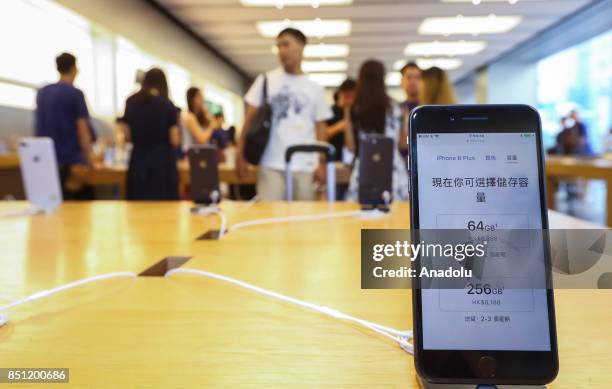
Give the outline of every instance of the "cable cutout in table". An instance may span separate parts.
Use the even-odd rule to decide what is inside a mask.
[[[402,331],[389,327],[368,321],[349,315],[329,307],[319,305],[301,300],[256,286],[234,278],[223,275],[202,270],[186,268],[169,270],[164,277],[170,277],[171,275],[179,273],[195,275],[217,280],[244,288],[257,293],[279,300],[318,312],[337,319],[344,320],[359,324],[377,333],[393,340],[398,343],[400,347],[408,353],[413,354],[413,345],[409,342],[412,338],[412,331],[408,330]]]

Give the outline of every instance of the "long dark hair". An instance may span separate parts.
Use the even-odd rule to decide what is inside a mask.
[[[384,134],[385,130],[385,121],[387,112],[391,105],[389,97],[386,92],[385,81],[385,70],[384,66],[380,61],[374,60],[366,60],[360,68],[357,83],[355,101],[353,111],[357,128],[361,131]]]
[[[196,87],[191,87],[187,90],[186,95],[187,103],[189,112],[193,113],[196,117],[200,125],[205,127],[209,124],[207,119],[201,106],[199,110],[196,108],[194,100],[198,93],[202,93],[200,89]]]
[[[165,74],[161,69],[157,68],[153,68],[148,71],[145,74],[141,84],[141,92],[153,95],[152,90],[157,90],[158,94],[164,97],[168,98],[168,86]]]

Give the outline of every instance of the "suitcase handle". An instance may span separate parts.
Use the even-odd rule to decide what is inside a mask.
[[[334,146],[326,142],[319,141],[314,143],[296,145],[288,147],[285,153],[286,171],[285,170],[286,188],[286,197],[287,201],[292,201],[293,197],[292,176],[291,174],[290,163],[292,156],[296,153],[324,153],[326,165],[327,196],[328,202],[334,202],[336,195],[335,169],[334,158],[336,151]]]
[[[336,153],[335,147],[329,143],[320,141],[308,144],[300,144],[288,147],[285,153],[285,162],[289,163],[293,154],[300,152],[316,152],[323,153],[326,158],[326,163],[333,161]]]

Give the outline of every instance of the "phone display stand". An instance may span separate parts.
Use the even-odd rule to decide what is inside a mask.
[[[417,376],[417,379],[420,389],[546,389],[546,385],[504,385],[482,384],[474,385],[476,384],[436,384],[430,383]]]
[[[190,210],[191,214],[202,215],[206,215],[210,214],[214,212],[220,212],[220,209],[214,204],[208,205],[203,205],[201,204],[193,206]],[[203,234],[197,237],[196,240],[218,240],[221,232],[219,229],[212,229],[207,231]],[[228,232],[225,228],[224,234]]]
[[[381,196],[383,202],[378,204],[361,204],[361,210],[364,211],[378,210],[378,211],[386,213],[390,211],[391,197],[390,193],[388,191],[384,191]]]
[[[387,213],[388,212],[390,211],[390,207],[387,205],[382,204],[380,205],[375,205],[361,204],[361,210],[364,211],[369,211],[376,210]]]

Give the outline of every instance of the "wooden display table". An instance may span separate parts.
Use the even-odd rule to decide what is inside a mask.
[[[110,280],[86,286],[10,310],[11,324],[0,328],[0,358],[3,367],[70,367],[70,386],[79,388],[258,387],[416,387],[413,359],[392,342],[359,327],[292,306],[216,281],[178,274],[170,278],[152,277]],[[203,269],[231,276],[275,291],[334,308],[362,318],[400,329],[412,327],[410,290],[360,290],[360,228],[409,228],[409,205],[395,203],[389,216],[372,221],[355,217],[253,227],[232,232],[220,241],[198,241],[196,237],[219,224],[215,216],[191,216],[188,202],[129,203],[100,201],[88,203],[65,203],[55,214],[0,219],[0,296],[16,297],[88,276],[113,271],[141,271],[166,255],[194,256],[184,267]],[[563,290],[555,292],[561,365],[560,374],[550,388],[609,388],[612,361],[611,290]],[[344,211],[358,208],[351,203],[223,203],[230,224],[265,217]],[[551,228],[579,228],[584,223],[551,211]],[[0,212],[26,207],[27,203],[0,203]]]
[[[607,186],[606,205],[606,220],[608,226],[612,225],[612,159],[600,157],[594,158],[589,158],[565,156],[546,156],[547,197],[548,207],[551,209],[556,209],[556,204],[555,195],[558,185],[558,181],[564,179],[574,179],[579,178],[604,180]]]

